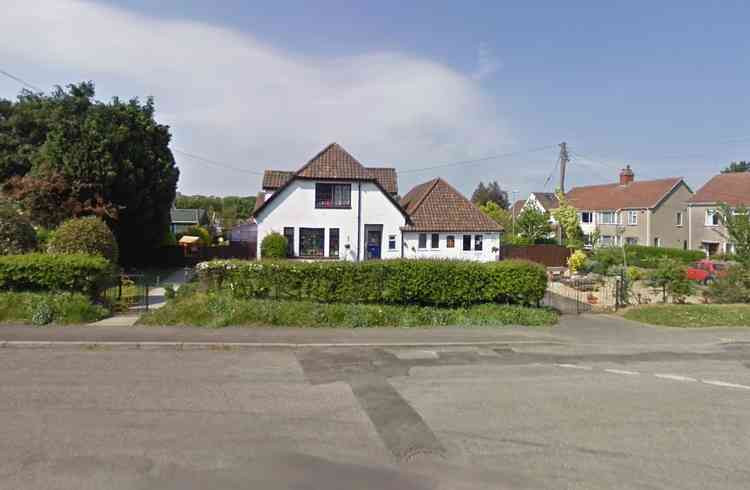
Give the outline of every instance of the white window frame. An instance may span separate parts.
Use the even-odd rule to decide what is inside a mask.
[[[614,239],[615,237],[612,235],[602,235],[600,236],[600,240],[599,242],[601,246],[606,247],[612,246],[615,244]]]
[[[712,227],[719,226],[721,222],[717,219],[715,224],[714,222],[714,218],[718,216],[718,211],[715,209],[710,208],[706,210],[705,221],[705,226]]]
[[[428,238],[428,234],[426,233],[419,233],[417,239],[418,237],[417,249],[420,250],[427,250]],[[422,238],[424,238],[424,246],[422,246]]]
[[[396,235],[388,235],[388,250],[392,250],[390,251],[396,250],[397,246],[397,239]]]
[[[582,224],[593,224],[594,222],[594,213],[589,211],[582,211],[580,215],[580,219]],[[587,215],[589,219],[588,221],[584,220],[584,215]]]
[[[638,245],[638,238],[636,237],[625,237],[625,244],[628,245]]]
[[[613,211],[608,211],[604,212],[600,212],[599,215],[600,220],[600,224],[610,225],[614,225],[618,224],[617,213]],[[605,216],[610,217],[611,215],[612,220],[605,219]]]
[[[628,212],[628,225],[633,226],[639,225],[638,224],[638,211],[632,210]]]

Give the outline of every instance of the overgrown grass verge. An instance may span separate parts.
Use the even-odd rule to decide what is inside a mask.
[[[62,324],[81,324],[97,321],[108,316],[110,312],[102,306],[93,304],[86,295],[77,293],[0,292],[0,323],[16,323],[44,325],[49,323]]]
[[[634,308],[626,312],[624,316],[627,319],[647,324],[677,327],[704,327],[725,326],[740,327],[745,326],[750,327],[750,305],[691,305],[657,305]]]
[[[482,304],[465,308],[443,308],[431,307],[335,303],[329,304],[300,301],[281,301],[261,299],[237,299],[226,293],[195,293],[187,296],[181,296],[159,309],[149,312],[138,321],[142,325],[180,325],[222,327],[231,325],[242,326],[340,327],[349,328],[364,327],[500,326],[512,325],[543,326],[555,325],[558,315],[549,309],[532,308],[495,304]]]

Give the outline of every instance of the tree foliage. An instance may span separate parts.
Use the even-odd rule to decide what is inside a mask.
[[[650,286],[661,290],[663,294],[663,301],[666,302],[667,297],[671,297],[673,302],[680,303],[684,302],[685,297],[691,294],[694,290],[694,284],[688,280],[685,265],[678,260],[671,258],[664,258],[659,261],[657,267],[649,273],[648,280]]]
[[[147,255],[152,248],[159,245],[169,222],[169,211],[174,198],[179,173],[168,145],[171,138],[168,127],[157,123],[154,118],[154,104],[151,98],[144,103],[135,98],[126,102],[116,98],[108,102],[96,101],[93,82],[84,82],[64,89],[59,87],[48,95],[23,91],[16,102],[0,101],[0,177],[4,184],[4,191],[18,200],[36,224],[52,227],[65,219],[93,214],[104,218],[113,229],[125,262],[134,262]]]
[[[7,203],[0,203],[0,255],[19,254],[25,253],[34,250],[37,245],[36,233],[34,229],[27,218],[19,214],[15,208]]]
[[[727,240],[735,245],[736,259],[750,268],[750,210],[743,206],[736,208],[732,208],[726,204],[721,204],[718,213],[726,231],[722,232]]]
[[[503,227],[506,233],[512,232],[512,216],[510,211],[501,207],[500,205],[493,201],[489,201],[484,204],[479,206],[480,210]]]
[[[552,210],[551,213],[561,228],[562,232],[562,241],[565,246],[572,249],[579,249],[583,247],[583,233],[581,229],[580,222],[577,209],[570,205],[563,193],[558,191],[556,194],[559,204],[557,208]]]
[[[117,263],[119,254],[117,243],[113,234],[105,222],[95,216],[72,219],[65,222],[56,230],[50,239],[47,247],[50,254],[85,254],[102,256],[112,263]]]
[[[508,209],[509,205],[507,191],[502,190],[497,181],[492,181],[486,185],[481,181],[472,194],[471,201],[475,204],[479,206],[485,205],[488,202],[495,202],[503,209]]]
[[[238,196],[228,196],[224,197],[196,195],[183,195],[178,193],[175,200],[175,207],[179,208],[198,209],[202,209],[206,212],[206,216],[216,213],[220,218],[224,229],[229,229],[241,221],[248,219],[252,213],[255,205],[256,198],[253,196],[242,197]]]
[[[553,230],[549,222],[549,217],[548,213],[544,213],[533,206],[529,206],[524,208],[516,220],[516,230],[517,234],[527,239],[532,243],[548,237]]]
[[[722,170],[722,173],[747,172],[750,171],[750,161],[736,161],[730,163],[730,165]]]

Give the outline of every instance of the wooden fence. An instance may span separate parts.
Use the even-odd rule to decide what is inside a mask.
[[[241,259],[250,260],[256,257],[256,242],[233,242],[228,245],[204,247],[200,247],[195,251],[187,255],[182,247],[178,246],[163,247],[157,250],[151,258],[152,265],[156,265],[166,267],[191,267],[200,262],[216,259]]]
[[[499,256],[500,260],[509,259],[523,259],[528,260],[542,264],[548,267],[563,267],[567,266],[567,260],[571,253],[570,249],[558,245],[548,244],[539,244],[541,245],[518,246],[506,246],[501,248]]]

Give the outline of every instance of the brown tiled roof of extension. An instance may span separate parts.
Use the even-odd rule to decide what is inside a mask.
[[[262,188],[269,190],[276,190],[282,186],[294,175],[294,171],[270,170],[265,170],[263,175]]]
[[[679,177],[668,178],[655,180],[635,181],[625,185],[617,183],[572,188],[565,196],[571,205],[578,209],[587,210],[606,210],[652,208],[656,207],[683,179]]]
[[[716,175],[695,193],[689,201],[691,203],[725,203],[731,206],[750,206],[750,172],[735,172]]]
[[[412,223],[401,228],[406,231],[498,232],[503,230],[502,226],[497,223],[486,215],[459,192],[440,178],[437,178],[414,187],[402,200],[402,205],[407,211]]]
[[[366,167],[366,169],[371,176],[380,183],[381,186],[389,193],[394,195],[398,194],[397,172],[395,168],[383,167]]]

